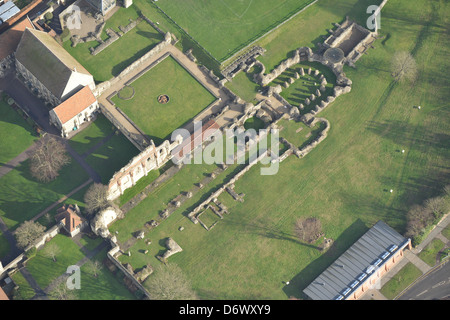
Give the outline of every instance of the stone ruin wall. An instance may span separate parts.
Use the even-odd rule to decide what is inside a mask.
[[[95,90],[93,92],[96,97],[100,96],[103,92],[110,88],[113,85],[119,82],[127,75],[138,67],[147,60],[160,52],[171,43],[172,38],[170,33],[165,33],[165,39],[150,50],[140,58],[135,61],[126,68],[117,76],[110,80],[103,82],[96,86]]]
[[[130,160],[130,162],[114,174],[108,184],[108,199],[113,200],[119,197],[127,189],[132,187],[142,178],[148,175],[149,172],[159,168],[169,161],[172,157],[171,151],[181,143],[180,136],[176,141],[171,144],[167,139],[160,146],[156,147],[153,143],[136,156]]]

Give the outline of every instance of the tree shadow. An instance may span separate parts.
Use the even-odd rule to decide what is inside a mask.
[[[362,220],[358,219],[351,225],[336,239],[328,250],[318,258],[312,262],[290,280],[288,285],[283,288],[283,292],[289,297],[293,297],[301,299],[309,299],[307,295],[303,293],[303,290],[316,278],[325,270],[329,267],[329,265],[341,255],[356,241],[369,229]]]

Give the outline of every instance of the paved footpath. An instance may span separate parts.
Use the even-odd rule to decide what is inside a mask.
[[[36,147],[36,143],[34,143],[24,151],[17,156],[16,157],[0,167],[0,178],[2,177],[11,171],[21,163],[29,158],[35,149]]]

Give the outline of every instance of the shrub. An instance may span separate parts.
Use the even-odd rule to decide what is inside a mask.
[[[70,31],[68,28],[65,28],[61,34],[60,37],[62,42],[64,42],[70,39],[71,36]]]
[[[50,20],[54,19],[53,18],[53,13],[51,12],[47,12],[44,16],[44,17],[46,21],[47,24]]]

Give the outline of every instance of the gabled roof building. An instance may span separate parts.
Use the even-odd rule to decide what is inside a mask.
[[[95,83],[92,75],[77,61],[59,44],[48,34],[42,31],[26,28],[23,34],[15,54],[16,70],[19,76],[23,77],[25,84],[41,98],[53,106],[57,106],[85,86],[89,86],[92,91],[95,87]]]
[[[82,124],[95,119],[95,114],[100,112],[99,106],[97,100],[88,85],[80,90],[49,112],[50,118],[50,123],[57,127],[61,132],[61,136],[66,137],[71,136],[71,133],[76,133]]]
[[[384,274],[388,271],[403,258],[405,248],[411,249],[411,240],[405,238],[385,223],[380,220],[336,260],[309,285],[302,291],[313,300],[357,300],[376,284]]]
[[[77,213],[79,213],[77,206],[71,205],[64,205],[58,209],[56,214],[55,219],[69,234],[72,237],[79,233],[86,224],[86,220],[79,216]]]

